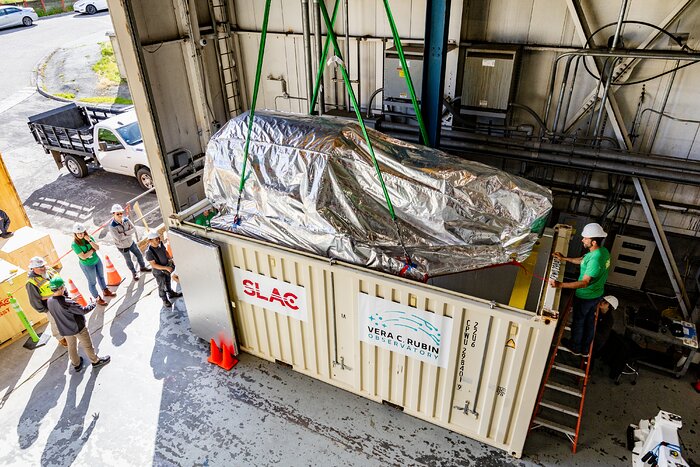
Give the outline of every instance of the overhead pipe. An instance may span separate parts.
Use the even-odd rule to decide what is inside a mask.
[[[562,81],[560,92],[560,98],[558,101],[552,128],[552,133],[556,136],[559,131],[559,122],[561,118],[561,132],[565,132],[566,126],[566,121],[568,114],[569,107],[571,102],[581,60],[582,56],[571,56],[568,58],[577,60],[576,62],[570,82],[567,75]],[[564,97],[564,93],[568,81],[569,84],[568,91]],[[548,99],[551,100],[551,95]]]
[[[565,86],[568,80],[572,60],[577,57],[571,56],[567,58],[567,59],[560,89],[558,101],[554,119],[552,126],[553,133],[554,131],[555,133],[558,121],[560,116],[561,106],[564,96],[566,86]],[[552,89],[552,93],[548,96],[548,100],[545,109],[544,122],[547,123],[551,107],[551,101],[553,97],[553,87]]]
[[[624,153],[625,159],[645,166],[635,166],[625,162],[619,162],[621,154],[596,148],[581,148],[548,143],[515,141],[511,139],[466,133],[454,132],[444,129],[441,148],[467,153],[488,154],[511,159],[536,161],[566,167],[612,172],[623,175],[641,177],[684,184],[700,185],[700,163],[693,163],[695,172],[688,172],[687,161],[676,161],[684,165],[673,168],[674,164],[662,167],[653,167],[651,159]],[[409,125],[392,122],[381,121],[378,127],[382,130],[388,130],[411,135],[411,141],[418,141],[417,128]],[[511,143],[512,146],[503,146]],[[663,160],[670,163],[675,162]]]
[[[318,65],[321,68],[325,67],[325,64],[320,62],[323,52],[321,21],[321,13],[319,1],[322,0],[313,0],[315,19],[315,35]],[[325,95],[323,81],[322,79],[319,92],[318,111],[319,116],[325,114]]]
[[[563,132],[566,127],[566,121],[570,104],[572,99],[574,89],[576,80],[578,75],[578,70],[581,60],[580,56],[576,58],[576,64],[573,72],[573,76],[569,85],[569,89],[565,101],[565,105],[561,109],[562,125],[561,125]],[[556,135],[557,131],[557,126],[558,120],[555,114],[555,120],[553,128],[553,131]]]
[[[594,138],[598,138],[602,130],[603,117],[606,113],[605,108],[607,101],[609,91],[613,78],[615,68],[620,58],[613,58],[608,70],[608,74],[605,78],[605,83],[603,89],[600,105],[600,108],[597,116],[593,134]],[[603,77],[601,75],[601,80]],[[602,69],[605,70],[605,67]]]
[[[610,50],[616,50],[617,46],[620,39],[620,35],[623,23],[624,23],[624,19],[626,15],[628,4],[628,0],[623,0],[620,10],[619,16],[614,35],[612,44],[611,45]]]
[[[593,125],[593,120],[596,113],[595,110],[596,106],[600,101],[599,96],[601,92],[601,88],[604,88],[605,84],[604,81],[605,71],[611,59],[610,58],[606,58],[603,64],[602,70],[597,82],[593,105],[591,107],[590,114],[588,117],[588,122],[586,126],[586,134],[590,136]]]
[[[584,147],[566,144],[558,144],[535,141],[530,141],[498,136],[489,136],[481,134],[443,129],[443,133],[448,137],[461,141],[472,141],[499,146],[522,148],[526,150],[535,151],[543,150],[553,154],[574,155],[585,158],[586,160],[599,159],[609,160],[621,163],[629,163],[642,164],[663,169],[694,172],[700,175],[700,162],[683,160],[667,156],[652,154],[645,154],[617,151],[598,148]],[[381,121],[380,128],[398,131],[404,131],[408,128],[410,132],[416,132],[415,127],[400,123]]]
[[[569,155],[555,155],[550,153],[511,149],[505,148],[499,149],[492,146],[479,143],[466,143],[468,147],[464,147],[464,141],[447,141],[442,141],[441,148],[464,153],[474,153],[486,155],[492,155],[509,159],[526,160],[577,169],[610,172],[622,175],[669,182],[687,185],[700,185],[700,174],[692,174],[661,169],[654,169],[646,167],[632,166],[622,163],[586,159]]]
[[[345,68],[349,76],[350,74],[350,70],[349,66],[350,58],[350,46],[349,23],[349,11],[348,0],[344,0],[344,20],[345,50],[344,56],[345,62]],[[351,101],[349,93],[350,92],[346,92],[346,109],[348,112],[352,112]],[[361,101],[358,102],[361,108]],[[359,74],[358,77],[359,80]]]
[[[362,103],[362,96],[361,73],[361,41],[357,40],[356,43],[356,47],[357,59],[356,63],[357,89],[357,100],[361,109]]]
[[[669,84],[665,92],[660,111],[658,118],[655,123],[654,129],[651,133],[651,140],[648,147],[648,151],[651,152],[653,149],[657,135],[660,124],[663,117],[663,112],[665,111],[668,100],[670,96],[671,90],[675,80],[678,71],[679,61],[676,61],[676,66],[675,66],[670,78]]]
[[[611,63],[605,82],[601,99],[599,112],[597,117],[593,135],[597,139],[603,131],[602,127],[603,115],[606,113],[605,106],[607,102],[610,86],[612,82],[616,65],[620,59],[618,58],[614,58]],[[622,28],[628,5],[628,0],[623,0],[620,10],[618,20],[610,49],[612,51],[616,50],[619,41]],[[603,73],[601,73],[601,81],[603,78]]]
[[[313,76],[312,63],[313,59],[312,56],[310,30],[311,29],[310,22],[309,0],[301,0],[302,17],[303,37],[304,54],[307,82],[307,98],[309,102],[313,94]]]

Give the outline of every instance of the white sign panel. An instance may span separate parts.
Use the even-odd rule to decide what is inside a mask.
[[[235,289],[239,300],[257,306],[306,322],[308,318],[306,293],[304,288],[299,286],[258,274],[236,268],[234,272]]]
[[[361,340],[370,344],[409,356],[445,369],[448,365],[448,360],[452,330],[452,318],[423,311],[387,300],[358,293],[359,311],[359,331]]]

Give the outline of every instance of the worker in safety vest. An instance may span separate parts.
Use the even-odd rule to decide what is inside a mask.
[[[61,336],[53,316],[48,312],[47,301],[53,294],[49,284],[51,278],[56,275],[54,271],[47,268],[47,263],[42,257],[36,256],[30,259],[29,267],[28,279],[25,287],[27,292],[30,304],[37,312],[46,314],[50,324],[53,335],[62,346],[66,347],[68,342]]]

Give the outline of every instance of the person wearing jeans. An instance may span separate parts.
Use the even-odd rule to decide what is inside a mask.
[[[133,263],[131,256],[135,256],[140,268],[140,272],[150,272],[151,268],[147,267],[142,254],[137,245],[133,240],[133,236],[135,232],[135,228],[132,222],[124,214],[124,209],[118,204],[113,204],[111,211],[113,217],[112,221],[108,224],[108,229],[114,240],[116,246],[122,254],[129,270],[130,270],[135,281],[139,280],[139,275]]]
[[[108,289],[105,281],[103,264],[97,253],[99,247],[96,243],[93,237],[88,234],[84,225],[76,223],[73,230],[74,238],[72,245],[73,251],[78,255],[80,267],[88,281],[88,287],[97,304],[103,306],[107,305],[105,299],[98,292],[96,285],[96,281],[103,293],[104,297],[109,297],[117,295]]]
[[[84,316],[95,308],[95,304],[91,304],[84,308],[65,295],[65,281],[59,276],[54,276],[49,282],[53,295],[47,300],[48,311],[52,315],[67,343],[69,358],[76,372],[82,371],[83,359],[78,353],[78,341],[94,367],[97,368],[109,362],[110,356],[98,357],[94,349]]]
[[[172,307],[171,301],[182,296],[182,294],[172,290],[171,285],[171,277],[175,267],[174,263],[166,248],[161,241],[160,236],[157,231],[151,231],[148,235],[149,246],[146,251],[146,258],[150,263],[152,267],[154,277],[158,285],[159,296],[162,300],[164,306],[168,308]]]
[[[575,355],[587,357],[595,332],[595,309],[604,293],[604,286],[608,276],[610,261],[610,252],[601,245],[607,234],[598,223],[586,224],[581,234],[583,247],[590,251],[580,258],[567,258],[557,251],[552,255],[561,261],[581,265],[579,281],[569,282],[549,281],[550,287],[576,289],[573,301],[573,315],[571,327],[571,340],[563,345]]]

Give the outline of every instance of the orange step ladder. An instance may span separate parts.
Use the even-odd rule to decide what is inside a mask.
[[[559,328],[554,338],[548,365],[542,382],[530,427],[530,431],[539,428],[545,428],[564,434],[572,444],[572,452],[576,453],[580,432],[586,392],[589,377],[593,340],[588,350],[588,355],[578,356],[562,344],[562,339],[566,332],[570,332],[570,328],[566,323],[570,322],[571,312],[571,303],[570,301],[559,322]],[[598,313],[596,308],[595,322],[597,326]]]

